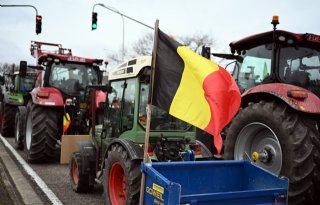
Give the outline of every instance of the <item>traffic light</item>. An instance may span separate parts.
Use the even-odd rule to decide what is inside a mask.
[[[36,17],[36,34],[37,34],[41,33],[42,29],[42,16],[38,15]]]
[[[99,15],[95,12],[92,12],[92,30],[98,29],[97,28],[97,15]]]

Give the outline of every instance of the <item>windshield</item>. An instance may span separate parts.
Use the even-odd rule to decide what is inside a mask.
[[[56,88],[69,95],[75,95],[80,94],[80,91],[84,92],[86,87],[89,85],[94,85],[98,84],[98,78],[97,74],[93,69],[93,68],[85,65],[73,64],[63,64],[65,65],[60,64],[56,65],[57,64],[53,64],[51,68],[51,71],[48,85]]]
[[[319,88],[320,82],[320,52],[314,49],[305,47],[301,47],[295,46],[297,47],[282,47],[280,51],[279,71],[279,75],[280,79],[286,83],[295,85],[303,87],[310,90],[316,94],[316,95],[320,96]]]
[[[27,77],[22,78],[21,87],[21,91],[24,92],[30,92],[35,86],[36,79],[35,77],[31,77],[25,76]]]
[[[239,64],[239,69],[234,71],[234,75],[240,89],[243,90],[247,89],[262,83],[266,79],[267,79],[270,74],[271,70],[272,44],[267,44],[252,48],[243,52],[242,51],[243,62]]]
[[[186,131],[190,129],[191,125],[170,115],[165,111],[155,106],[152,106],[151,119],[151,125],[150,129],[154,131],[179,131],[183,130]],[[139,124],[146,128],[146,109],[148,100],[149,90],[149,85],[147,84],[142,83],[140,89],[139,110]]]

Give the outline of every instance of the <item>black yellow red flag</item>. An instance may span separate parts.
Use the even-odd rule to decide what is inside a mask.
[[[154,72],[154,76],[152,100],[152,104],[161,108],[167,111],[172,115],[197,127],[209,133],[214,136],[214,143],[218,153],[221,153],[223,142],[220,133],[224,127],[228,124],[237,112],[239,108],[241,100],[241,96],[235,81],[229,73],[223,68],[209,60],[199,55],[192,51],[187,47],[174,40],[160,30],[158,30],[156,54],[156,64]]]

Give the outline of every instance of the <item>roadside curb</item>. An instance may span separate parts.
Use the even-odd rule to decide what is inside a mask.
[[[14,205],[23,205],[21,197],[14,185],[13,186],[12,181],[8,175],[8,172],[4,166],[4,163],[2,162],[1,155],[0,158],[0,200],[1,198],[0,203],[3,204],[7,204],[11,203]],[[1,146],[0,149],[2,148]]]
[[[35,205],[46,204],[35,191],[28,179],[24,176],[23,172],[25,172],[30,177],[46,196],[52,204],[57,205],[62,205],[62,203],[33,170],[22,158],[7,141],[7,140],[0,136],[0,157],[3,164],[16,189],[19,193],[21,197],[24,204],[29,205]],[[15,161],[17,161],[23,169],[23,171],[18,166]],[[13,155],[14,158],[16,158],[14,162],[11,155]],[[8,153],[10,150],[10,154]]]

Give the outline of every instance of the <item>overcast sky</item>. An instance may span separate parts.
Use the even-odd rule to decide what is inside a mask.
[[[0,4],[26,4],[34,5],[43,18],[42,25],[42,34],[36,35],[35,31],[35,11],[31,8],[8,8],[0,7],[0,62],[16,63],[23,60],[34,63],[29,50],[31,40],[55,43],[61,43],[64,47],[73,49],[73,54],[78,56],[104,59],[106,56],[118,51],[122,46],[122,21],[119,15],[96,5],[95,10],[98,14],[98,29],[91,32],[91,13],[94,4],[101,3],[114,8],[127,15],[137,19],[153,27],[156,19],[159,19],[161,29],[165,32],[178,36],[184,36],[204,33],[212,36],[217,42],[216,51],[227,50],[230,42],[252,34],[272,30],[271,19],[273,15],[279,15],[280,21],[279,29],[287,30],[298,33],[311,33],[320,34],[320,11],[320,1],[314,0],[270,0],[264,1],[258,0],[130,0],[23,0],[0,0]],[[146,32],[153,32],[149,29],[129,20],[125,19],[125,47],[129,47]]]

